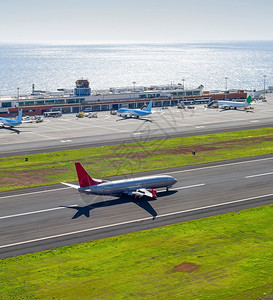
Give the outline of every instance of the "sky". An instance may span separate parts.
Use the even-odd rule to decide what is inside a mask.
[[[166,43],[200,42],[207,41],[234,41],[257,40],[273,40],[273,0],[160,0],[22,0],[0,0],[0,42],[15,43],[37,42],[82,43],[110,43],[114,42],[127,43],[134,42],[147,43],[151,42]]]

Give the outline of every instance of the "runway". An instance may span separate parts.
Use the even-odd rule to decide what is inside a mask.
[[[267,94],[268,101],[253,104],[254,108],[253,112],[248,112],[240,110],[232,110],[224,111],[217,109],[205,109],[203,105],[195,106],[195,109],[178,109],[175,107],[160,111],[156,108],[153,108],[153,114],[142,119],[123,119],[108,112],[98,112],[98,118],[90,118],[77,119],[74,114],[64,115],[60,118],[46,118],[43,123],[26,123],[17,128],[10,129],[4,128],[0,128],[0,140],[1,146],[0,153],[0,157],[15,155],[25,155],[37,153],[97,146],[111,144],[118,144],[126,142],[137,142],[158,139],[164,139],[174,137],[221,132],[273,126],[272,113],[273,115],[273,94]]]
[[[217,163],[191,167],[149,172],[144,174],[166,174],[174,176],[178,182],[169,192],[160,189],[157,200],[148,201],[143,200],[134,201],[131,197],[123,198],[96,196],[87,196],[81,197],[77,190],[61,185],[1,193],[0,198],[1,211],[0,216],[0,258],[4,258],[37,251],[121,234],[185,221],[242,209],[273,203],[273,191],[272,187],[273,173],[273,155],[262,157]],[[137,173],[136,177],[142,175]],[[114,179],[123,178],[119,176]]]

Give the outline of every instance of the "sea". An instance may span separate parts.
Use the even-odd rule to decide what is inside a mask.
[[[249,42],[232,42],[161,44],[99,44],[77,45],[37,44],[0,44],[0,95],[8,95],[27,94],[32,91],[32,84],[35,84],[35,90],[55,91],[59,88],[74,88],[76,79],[89,79],[92,91],[97,90],[128,86],[143,86],[160,85],[184,83],[185,88],[193,88],[203,85],[205,90],[245,89],[252,90],[258,90],[273,85],[273,41],[251,41]]]

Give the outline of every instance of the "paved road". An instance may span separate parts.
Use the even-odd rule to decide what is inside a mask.
[[[60,185],[10,192],[0,193],[0,200],[1,209],[0,218],[0,257],[4,258],[27,253],[120,234],[184,221],[257,206],[273,203],[273,190],[272,186],[273,174],[273,156],[268,156],[229,162],[168,170],[163,170],[164,174],[169,174],[175,177],[178,181],[170,192],[160,191],[157,200],[133,202],[131,198],[120,198],[97,196],[86,196],[82,198],[76,190]],[[160,171],[148,173],[159,175]]]
[[[23,154],[24,155],[35,153],[94,146],[99,145],[124,143],[125,142],[141,142],[141,141],[161,138],[161,139],[179,136],[184,136],[209,133],[273,126],[273,99],[269,99],[267,103],[257,103],[253,112],[248,112],[240,110],[232,110],[226,111],[210,109],[206,109],[201,105],[192,110],[183,110],[175,108],[170,108],[160,112],[155,109],[153,114],[145,119],[128,119],[124,120],[119,117],[110,115],[109,112],[100,112],[97,119],[76,119],[75,115],[65,115],[60,118],[53,119],[47,118],[43,123],[35,124],[24,124],[20,127],[13,129],[8,129],[0,128],[0,141],[1,145],[0,156],[6,156]]]

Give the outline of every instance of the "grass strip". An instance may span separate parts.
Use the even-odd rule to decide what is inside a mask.
[[[92,176],[98,178],[168,168],[240,158],[273,153],[273,128],[263,128],[259,129],[215,134],[179,138],[165,139],[153,141],[144,141],[120,145],[96,147],[47,153],[27,155],[29,161],[25,161],[25,156],[17,156],[0,159],[1,170],[0,171],[0,192],[10,190],[52,184],[58,183],[62,181],[71,182],[77,180],[74,165],[74,161],[81,161]],[[195,150],[195,156],[191,153]]]
[[[56,249],[0,260],[0,283],[1,299],[130,299],[134,298],[151,299],[272,299],[273,292],[273,225],[272,221],[273,213],[273,205],[261,207],[162,227],[153,229]]]

